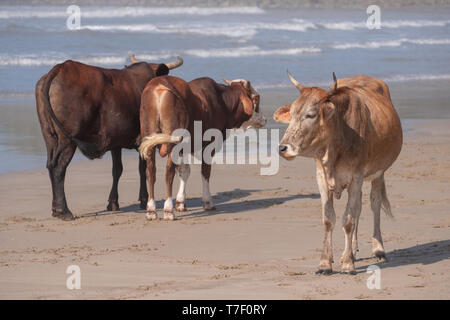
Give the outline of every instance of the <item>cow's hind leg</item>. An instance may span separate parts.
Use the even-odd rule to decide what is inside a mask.
[[[322,207],[322,215],[323,223],[325,230],[323,246],[323,249],[318,269],[316,273],[319,274],[332,274],[333,253],[332,238],[332,234],[336,220],[336,217],[333,205],[333,192],[329,191],[325,178],[323,170],[319,162],[316,175],[317,181],[321,197]]]
[[[140,185],[139,197],[140,207],[142,210],[146,209],[146,203],[147,205],[149,195],[148,194],[146,182],[146,161],[142,158],[139,155],[139,165]]]
[[[358,228],[360,216],[361,211],[360,209],[358,213],[357,211],[357,215],[355,218],[355,229],[353,234],[352,243],[352,249],[354,257],[356,260],[356,255],[359,250],[358,241]]]
[[[345,234],[345,248],[341,258],[341,268],[342,272],[352,274],[356,274],[354,263],[353,247],[352,243],[353,239],[353,235],[355,231],[357,217],[359,217],[362,206],[362,185],[363,179],[358,177],[354,177],[348,188],[348,200],[346,210],[343,216],[343,227]]]
[[[186,196],[186,184],[190,174],[190,166],[191,165],[182,163],[175,168],[178,172],[180,179],[180,184],[176,199],[176,204],[175,208],[177,212],[178,211],[181,212],[186,210],[185,204]]]
[[[213,203],[210,191],[210,187],[209,184],[211,169],[211,165],[204,162],[203,161],[201,170],[202,176],[202,183],[203,187],[202,200],[204,210],[215,210],[216,208]]]
[[[166,200],[164,204],[164,220],[174,220],[175,218],[174,214],[173,213],[173,201],[172,196],[173,182],[175,174],[175,165],[172,160],[172,156],[170,151],[171,151],[169,147],[168,156],[168,157],[166,165]]]
[[[73,220],[74,217],[67,205],[64,188],[66,170],[73,156],[77,146],[65,138],[60,138],[54,152],[48,160],[47,165],[52,186],[53,193],[52,212],[52,216],[65,220]]]
[[[154,197],[154,185],[156,180],[156,176],[155,153],[155,148],[152,148],[149,152],[146,165],[147,178],[148,182],[148,187],[149,197],[146,208],[146,218],[149,220],[153,220],[157,219],[156,208]]]
[[[376,257],[381,260],[386,260],[385,252],[383,244],[380,226],[380,211],[382,203],[383,197],[383,188],[385,189],[384,173],[382,175],[372,180],[372,186],[370,195],[371,207],[373,212],[374,220],[374,228],[372,242],[372,255]]]
[[[107,210],[110,211],[119,211],[120,209],[118,199],[118,183],[121,175],[123,171],[123,168],[121,156],[121,148],[117,149],[111,150],[112,158],[112,170],[113,182],[108,201]]]

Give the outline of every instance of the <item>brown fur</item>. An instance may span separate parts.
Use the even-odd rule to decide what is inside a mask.
[[[249,82],[230,82],[230,85],[222,85],[209,78],[200,78],[187,82],[179,78],[168,76],[156,78],[149,82],[142,95],[141,104],[141,137],[149,137],[163,135],[171,135],[175,129],[186,129],[190,132],[192,144],[191,149],[195,153],[194,144],[194,121],[202,121],[202,135],[207,129],[214,128],[220,130],[226,138],[226,129],[237,128],[250,119],[259,107],[259,97],[256,97]],[[141,145],[140,150],[144,150],[142,156],[147,158],[147,174],[150,200],[154,198],[155,169],[154,154],[158,144],[149,142]],[[172,161],[170,153],[174,144],[169,138],[165,138],[167,142],[159,145],[161,157],[168,155],[166,170],[166,191],[167,199],[171,199],[173,179],[176,167]],[[203,161],[202,168],[203,179],[209,182],[211,166]],[[202,151],[206,145],[202,145]]]
[[[113,182],[108,203],[108,210],[119,210],[117,185],[122,172],[121,153],[122,148],[137,148],[136,142],[139,134],[139,110],[141,93],[148,81],[157,76],[168,74],[169,69],[165,64],[137,63],[120,70],[100,68],[69,60],[54,67],[37,82],[36,89],[36,106],[42,132],[47,148],[47,166],[52,185],[53,197],[52,209],[53,216],[68,220],[74,218],[67,206],[64,189],[65,172],[77,147],[90,159],[98,158],[111,149],[113,161]],[[140,161],[140,169],[141,181],[139,199],[145,204],[148,198],[145,182],[145,162]]]

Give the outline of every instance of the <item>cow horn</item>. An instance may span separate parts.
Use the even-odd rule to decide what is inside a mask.
[[[335,74],[334,72],[332,73],[333,79],[333,83],[331,87],[328,91],[328,95],[331,95],[335,93],[337,89],[337,79]]]
[[[176,68],[182,65],[183,64],[183,60],[182,58],[178,56],[177,58],[178,60],[174,62],[172,62],[166,63],[166,67],[167,66],[169,70]]]
[[[134,64],[140,62],[140,61],[136,59],[134,54],[131,54],[129,58],[130,58],[131,63]]]
[[[295,86],[297,87],[299,91],[303,90],[304,86],[299,83],[290,73],[287,69],[287,73],[290,80],[294,85]]]
[[[229,80],[225,78],[222,78],[222,79],[227,85],[231,85],[232,81]]]

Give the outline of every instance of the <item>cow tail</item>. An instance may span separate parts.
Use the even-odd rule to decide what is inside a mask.
[[[98,150],[96,145],[86,142],[81,141],[75,138],[68,132],[66,130],[61,123],[54,112],[49,99],[49,92],[52,81],[56,77],[60,70],[63,65],[59,64],[52,69],[48,74],[41,89],[42,97],[42,102],[45,106],[49,113],[53,121],[56,125],[67,138],[74,143],[75,143],[80,150],[87,158],[92,159],[97,158],[102,155]]]
[[[388,198],[387,199],[386,187],[384,179],[383,180],[383,181],[381,189],[381,195],[382,199],[381,206],[383,210],[386,214],[389,217],[393,219],[394,217],[392,213],[390,204]]]
[[[181,136],[176,136],[160,133],[156,133],[150,135],[143,138],[139,147],[139,151],[140,155],[143,159],[147,160],[148,156],[148,153],[150,149],[158,145],[168,143],[176,144],[180,142],[181,141],[183,137]]]

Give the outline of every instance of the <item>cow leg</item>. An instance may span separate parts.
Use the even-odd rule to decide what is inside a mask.
[[[146,180],[146,160],[145,160],[139,156],[139,165],[140,185],[139,198],[140,204],[140,208],[144,210],[145,208],[146,210],[146,203],[147,205],[149,195],[148,194]]]
[[[355,231],[357,217],[359,217],[361,211],[362,205],[362,183],[363,179],[358,177],[354,177],[348,188],[348,200],[346,210],[343,216],[343,227],[345,234],[345,248],[341,258],[341,268],[342,272],[352,274],[356,274],[354,263],[353,247],[352,245],[353,235]]]
[[[155,153],[155,148],[152,148],[149,152],[146,165],[146,174],[148,182],[148,187],[149,197],[146,208],[146,218],[149,220],[153,220],[157,219],[156,210],[156,206],[154,198],[154,185],[156,180],[156,176]]]
[[[109,196],[107,208],[108,211],[120,211],[118,200],[118,183],[121,175],[123,171],[123,168],[121,156],[122,153],[120,148],[118,149],[111,150],[112,160],[112,170],[113,182],[111,190]]]
[[[322,217],[323,223],[325,230],[324,238],[323,249],[320,261],[318,268],[317,274],[331,274],[332,272],[333,255],[332,238],[332,234],[336,220],[336,217],[333,205],[333,192],[329,190],[321,164],[317,162],[317,169],[316,176],[322,203]]]
[[[372,242],[372,255],[376,257],[381,260],[386,260],[385,252],[383,244],[380,226],[380,212],[382,201],[382,191],[385,186],[384,177],[383,173],[381,176],[376,178],[377,179],[372,180],[372,186],[370,195],[371,207],[373,212],[374,220],[374,228]]]
[[[355,259],[356,257],[356,255],[359,250],[358,243],[358,238],[357,236],[358,232],[358,228],[360,216],[361,211],[360,209],[358,213],[357,211],[357,215],[355,219],[355,228],[352,239],[352,249],[354,257]]]
[[[173,203],[172,196],[173,182],[175,174],[175,165],[172,160],[171,154],[170,150],[168,153],[168,157],[166,165],[166,200],[164,204],[164,220],[174,220],[175,218],[174,214],[173,213]]]
[[[178,193],[176,199],[176,204],[175,208],[177,212],[178,211],[181,212],[186,210],[185,204],[186,192],[185,193],[186,188],[186,184],[190,174],[190,166],[191,165],[182,163],[175,168],[178,172],[180,179],[180,184]]]
[[[204,162],[202,162],[202,166],[201,170],[202,176],[202,184],[203,188],[202,201],[204,210],[208,211],[211,210],[215,210],[216,208],[213,203],[212,198],[210,192],[209,182],[211,170],[211,165]]]
[[[48,169],[53,191],[52,216],[65,220],[73,220],[74,216],[68,208],[64,189],[64,185],[67,166],[68,166],[76,150],[76,146],[63,137],[59,142],[55,153],[50,161],[48,161]]]

